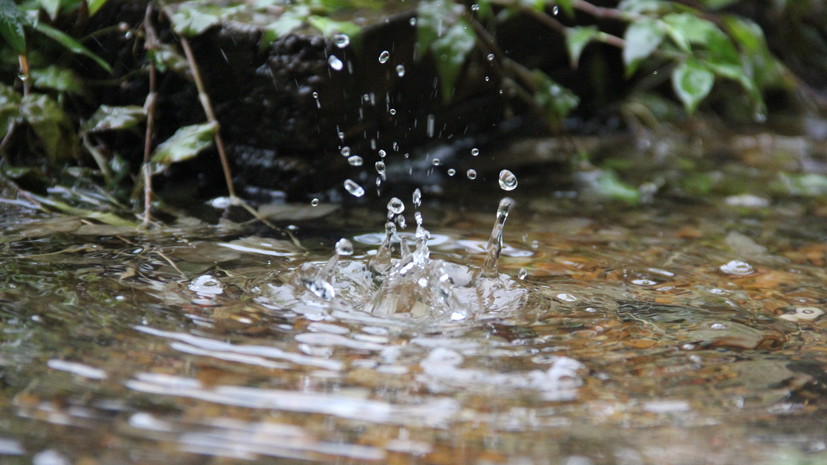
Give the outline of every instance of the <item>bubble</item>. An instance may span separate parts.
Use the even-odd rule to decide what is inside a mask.
[[[385,50],[380,53],[380,54],[378,58],[379,63],[385,64],[389,59],[390,55],[389,51]]]
[[[334,55],[330,55],[328,59],[329,66],[334,70],[337,71],[341,71],[343,68],[343,63],[339,58]]]
[[[348,157],[348,161],[349,165],[357,167],[363,165],[363,161],[362,157],[357,155],[353,155],[353,156]]]
[[[499,175],[499,184],[500,188],[506,191],[510,191],[514,190],[517,186],[518,182],[516,177],[511,171],[507,170],[502,170]]]
[[[354,253],[354,249],[352,243],[348,240],[343,238],[336,242],[335,247],[336,254],[342,256],[349,256]]]
[[[472,148],[471,151],[471,155],[475,157],[479,155],[480,152],[478,148]]]
[[[413,205],[417,208],[421,206],[422,200],[422,194],[419,188],[417,188],[413,191],[412,195],[412,199]]]
[[[404,76],[406,72],[405,66],[401,64],[400,64],[396,66],[396,72],[399,77],[404,77]]]
[[[320,204],[320,200],[317,198],[313,198],[310,203],[311,203],[311,206],[315,207],[319,205]]]
[[[454,177],[453,176],[456,174],[456,170],[452,168],[450,169],[448,169],[447,172],[448,176]]]
[[[334,44],[339,48],[343,48],[347,47],[350,43],[350,39],[348,35],[343,33],[333,35]]]
[[[344,147],[342,147],[340,152],[343,157],[349,157],[351,153],[351,151],[350,147],[346,146]]]
[[[477,172],[473,169],[468,169],[466,173],[467,178],[471,180],[472,180],[476,179],[477,175]]]
[[[746,262],[739,260],[731,260],[731,261],[719,267],[720,271],[726,274],[737,275],[747,275],[755,272],[752,266]]]
[[[356,197],[362,197],[365,193],[364,189],[358,184],[350,179],[344,180],[344,187],[348,193]]]
[[[390,213],[397,214],[401,214],[405,209],[404,203],[398,198],[394,197],[387,203],[387,208]]]

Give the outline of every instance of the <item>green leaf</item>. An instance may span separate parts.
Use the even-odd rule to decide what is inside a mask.
[[[119,107],[115,106],[101,105],[89,119],[82,124],[81,129],[82,134],[116,130],[129,129],[135,127],[143,122],[146,118],[146,114],[143,108],[139,106],[123,106]]]
[[[59,43],[69,50],[76,54],[83,55],[93,60],[103,69],[108,73],[112,72],[110,65],[99,56],[94,53],[70,36],[56,29],[41,22],[35,24],[35,29],[43,34]]]
[[[623,51],[623,59],[626,66],[627,75],[633,73],[640,61],[648,57],[655,51],[662,41],[665,34],[665,29],[662,22],[649,18],[645,18],[634,22],[627,27],[624,35],[625,45]]]
[[[61,4],[61,0],[39,0],[42,9],[48,14],[49,18],[53,21],[57,18],[60,8]]]
[[[583,50],[589,43],[601,34],[600,30],[595,26],[587,26],[585,27],[572,27],[567,29],[566,38],[566,43],[571,61],[573,67],[577,67]]]
[[[161,44],[160,46],[147,52],[148,58],[153,61],[160,72],[164,72],[171,71],[181,75],[186,75],[189,71],[189,65],[185,57],[169,44]]]
[[[88,0],[88,8],[90,16],[94,15],[106,4],[108,0]]]
[[[606,169],[601,171],[595,185],[597,192],[603,196],[631,204],[636,204],[640,199],[640,191],[634,187],[621,180],[614,171]]]
[[[812,173],[801,174],[795,173],[785,173],[783,172],[779,174],[779,180],[782,186],[781,190],[791,195],[810,197],[820,197],[827,196],[827,176],[822,174]]]
[[[429,50],[435,61],[440,80],[441,94],[446,102],[451,99],[456,81],[468,56],[476,44],[476,37],[470,25],[460,17],[464,6],[442,1],[420,3],[418,7],[417,34],[417,47],[423,53]]]
[[[21,96],[10,86],[0,83],[0,139],[6,136],[6,134],[14,120],[15,121],[19,117]]]
[[[77,136],[71,120],[62,110],[58,103],[45,94],[30,94],[22,98],[20,109],[20,114],[31,127],[37,136],[50,160],[55,161],[77,158],[78,148]]]
[[[690,13],[674,13],[663,16],[662,20],[666,26],[666,31],[675,43],[679,47],[685,51],[689,51],[692,45],[707,45],[720,31],[716,25],[709,21]]]
[[[83,80],[75,73],[72,70],[52,65],[39,69],[34,69],[29,73],[32,80],[32,84],[34,88],[53,90],[62,93],[71,93],[77,95],[84,95],[86,90],[83,84]]]
[[[26,47],[24,24],[26,24],[25,18],[18,8],[12,0],[0,0],[0,35],[12,48],[16,54],[24,54]]]
[[[169,8],[165,9],[175,32],[180,35],[191,37],[197,36],[214,26],[218,25],[223,20],[241,10],[244,6],[222,6],[211,4],[206,4],[199,1],[192,0],[175,5],[175,9]]]
[[[360,33],[361,27],[349,21],[339,21],[331,19],[327,17],[314,15],[308,17],[307,20],[310,25],[320,31],[324,36],[329,37],[337,33],[343,33],[348,35],[352,39]]]
[[[180,128],[168,139],[159,145],[155,150],[151,159],[152,163],[167,165],[184,161],[194,158],[202,151],[210,147],[213,142],[213,137],[217,129],[217,125],[213,123],[206,123],[202,124],[192,125]]]
[[[562,9],[567,16],[572,17],[574,16],[574,10],[572,2],[574,0],[556,0],[555,3],[557,5]]]
[[[269,44],[278,39],[303,26],[310,14],[309,8],[305,7],[296,6],[284,12],[274,21],[264,26],[261,40],[262,45],[270,46]]]
[[[571,112],[579,103],[579,98],[569,90],[560,85],[540,70],[534,70],[533,75],[536,81],[536,86],[534,90],[534,99],[544,110],[546,118],[554,124],[557,124]]]
[[[663,2],[659,0],[623,0],[618,4],[618,9],[631,13],[637,13],[658,12],[663,5]]]
[[[676,67],[672,74],[672,84],[674,90],[683,104],[688,113],[694,112],[698,105],[710,92],[714,84],[714,74],[700,62],[692,58],[690,58],[685,61]]]

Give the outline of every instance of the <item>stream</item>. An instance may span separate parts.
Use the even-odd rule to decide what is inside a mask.
[[[563,192],[542,183],[504,192],[482,174],[475,182],[491,184],[490,192],[460,205],[403,198],[383,209],[319,204],[277,207],[296,242],[257,222],[205,221],[183,216],[165,228],[141,234],[73,217],[43,213],[24,200],[7,199],[0,226],[5,231],[0,247],[0,463],[37,465],[289,463],[386,464],[811,464],[827,462],[827,353],[822,316],[827,298],[827,206],[811,196],[766,194],[761,176],[776,177],[775,167],[751,168],[752,190],[700,200],[658,194],[636,205],[587,199],[584,188]],[[495,213],[505,193],[513,199],[507,221]],[[384,228],[400,214],[407,218],[407,228]]]

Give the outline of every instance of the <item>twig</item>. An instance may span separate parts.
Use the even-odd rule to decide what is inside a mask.
[[[144,107],[146,115],[146,129],[145,133],[142,176],[144,180],[144,212],[141,227],[145,228],[149,226],[151,219],[152,191],[152,180],[150,162],[152,140],[154,129],[154,118],[157,93],[157,72],[154,60],[149,59],[149,88]],[[152,24],[151,18],[152,10],[152,2],[147,7],[144,22],[144,29],[146,36],[144,47],[148,53],[158,48],[159,44],[156,32]]]
[[[198,92],[198,96],[209,123],[214,124],[217,129],[214,133],[214,139],[221,163],[229,195],[233,199],[237,198],[233,184],[230,166],[222,138],[220,132],[220,125],[214,114],[212,106],[201,77],[197,63],[194,58],[189,42],[185,37],[181,36],[180,41],[189,65]]]

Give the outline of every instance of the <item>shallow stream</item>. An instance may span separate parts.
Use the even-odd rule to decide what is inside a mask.
[[[16,464],[221,464],[244,460],[253,463],[528,464],[811,464],[827,462],[827,349],[822,316],[827,298],[827,208],[813,199],[762,197],[762,192],[698,201],[657,196],[639,206],[583,200],[545,186],[510,192],[516,203],[505,226],[502,252],[496,271],[481,272],[501,191],[477,198],[473,205],[439,207],[426,201],[420,209],[430,236],[425,263],[393,281],[370,269],[383,239],[384,211],[357,207],[302,222],[311,205],[298,207],[292,229],[302,247],[257,223],[204,223],[189,218],[159,231],[140,234],[22,208],[4,215],[0,259],[0,462]],[[341,237],[353,245],[332,266],[324,293],[307,281],[307,268],[322,272]],[[409,226],[404,231],[412,250],[416,242],[413,204],[404,198]],[[398,242],[391,250],[396,260],[402,252]]]

